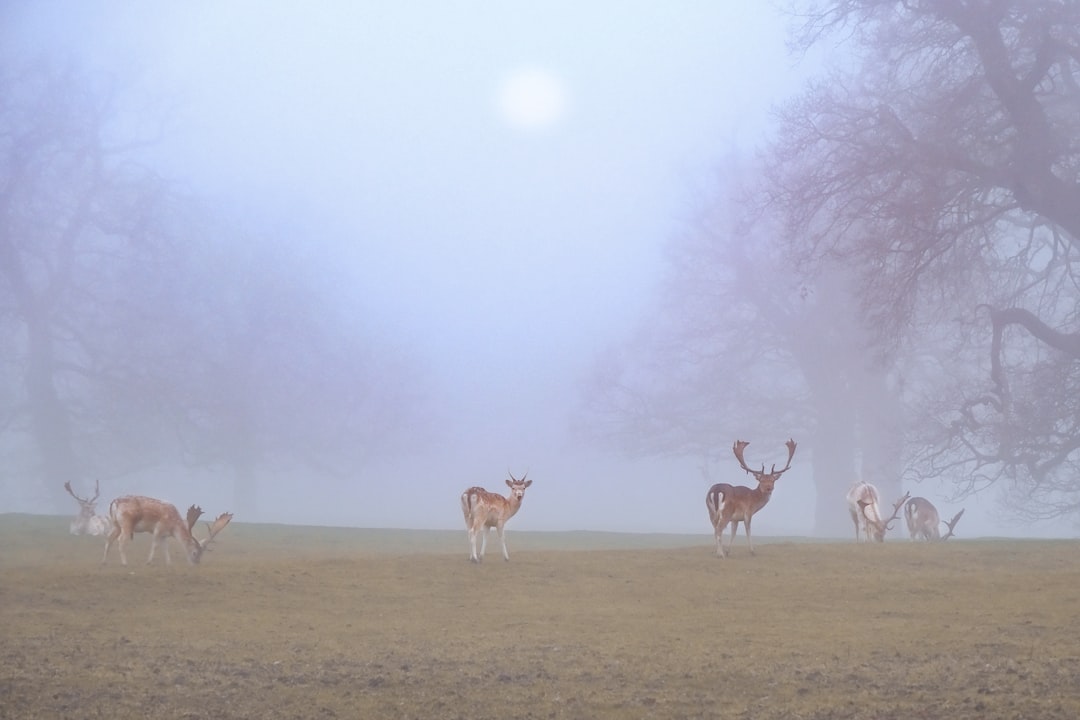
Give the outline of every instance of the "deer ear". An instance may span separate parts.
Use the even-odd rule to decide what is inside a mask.
[[[511,481],[510,479],[506,479],[505,482],[508,487],[512,487],[513,486]]]
[[[523,487],[527,488],[532,485],[532,480],[529,480],[525,482]]]

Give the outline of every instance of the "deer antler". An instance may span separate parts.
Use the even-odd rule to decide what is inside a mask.
[[[759,479],[766,475],[764,463],[760,471],[754,470],[748,467],[744,459],[744,450],[750,443],[747,441],[736,440],[733,446],[733,452],[744,470]],[[797,446],[797,444],[793,439],[789,439],[785,444],[789,452],[787,462],[784,468],[777,470],[774,463],[768,475],[777,478],[789,469]]]
[[[942,541],[946,540],[950,537],[954,536],[954,530],[956,525],[964,513],[965,509],[962,509],[950,520],[946,522],[949,531],[941,538]]]
[[[64,486],[65,490],[82,505],[90,506],[94,505],[99,495],[99,481],[95,480],[95,493],[93,498],[87,499],[81,498],[77,495],[74,492],[69,481],[64,482]]]
[[[910,497],[910,491],[907,491],[904,496],[894,503],[894,509],[890,518],[886,521],[885,526],[886,530],[892,529],[891,528],[892,523],[898,519],[901,510],[904,504]]]
[[[206,522],[208,529],[208,536],[205,540],[201,541],[201,545],[206,548],[218,533],[224,529],[229,524],[234,514],[226,512],[218,516],[212,525]]]
[[[775,471],[775,464],[773,467],[772,475],[777,476],[785,472],[790,469],[791,463],[797,447],[797,443],[793,439],[789,439],[785,444],[788,449],[789,454],[785,467],[779,471]]]
[[[186,518],[189,532],[193,529],[196,522],[203,513],[201,507],[192,504],[188,509]]]
[[[745,449],[750,443],[747,441],[736,440],[733,446],[733,452],[740,465],[746,472],[758,477],[764,474],[764,466],[761,471],[756,471],[748,467],[744,459],[743,454]]]

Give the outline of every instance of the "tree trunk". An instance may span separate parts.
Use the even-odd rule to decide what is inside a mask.
[[[78,478],[78,465],[72,445],[70,419],[57,391],[53,370],[55,360],[51,333],[46,311],[35,308],[25,315],[27,331],[28,361],[24,377],[33,434],[41,459],[41,479],[50,497],[54,498],[53,506],[58,510],[67,505],[63,488],[64,483]]]
[[[848,514],[845,496],[852,483],[857,477],[855,465],[855,415],[846,408],[832,405],[818,414],[818,425],[813,434],[813,477],[816,494],[814,525],[814,535],[838,538],[854,530]]]

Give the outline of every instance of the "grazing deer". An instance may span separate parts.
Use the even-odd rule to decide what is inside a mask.
[[[69,482],[65,482],[64,487],[67,492],[80,503],[80,513],[71,521],[69,529],[72,535],[88,534],[96,536],[105,534],[109,530],[110,522],[108,518],[96,514],[96,502],[99,495],[99,488],[98,481],[95,481],[95,495],[91,498],[81,498],[75,494]]]
[[[886,532],[890,529],[892,524],[898,517],[901,509],[910,496],[909,492],[894,504],[893,514],[887,519],[883,519],[880,511],[878,491],[871,483],[859,482],[852,486],[847,495],[850,514],[855,525],[855,538],[858,543],[860,539],[860,524],[865,532],[867,542],[873,540],[877,542],[883,542]]]
[[[927,541],[943,541],[954,535],[955,527],[964,513],[964,508],[960,511],[950,520],[945,523],[948,529],[947,533],[943,537],[940,533],[940,526],[942,522],[935,506],[927,499],[920,497],[914,497],[909,500],[905,508],[906,521],[912,542],[920,537]]]
[[[787,464],[781,470],[777,470],[774,463],[770,472],[766,473],[763,465],[760,471],[751,469],[744,461],[743,452],[750,442],[736,440],[733,446],[733,452],[743,470],[753,476],[757,482],[757,488],[719,483],[712,486],[707,493],[706,501],[717,544],[717,556],[722,558],[726,557],[734,540],[739,522],[743,522],[750,552],[754,554],[751,531],[751,522],[753,515],[759,511],[769,502],[776,482],[789,468],[797,446],[792,438],[786,444],[788,451]],[[722,540],[724,528],[731,523],[731,538],[725,551]]]
[[[509,561],[509,556],[505,540],[505,524],[520,508],[526,488],[532,484],[532,480],[526,480],[527,472],[520,480],[513,477],[512,473],[506,483],[510,490],[509,498],[476,486],[467,489],[461,496],[461,505],[467,529],[470,546],[470,561],[477,563],[482,562],[486,548],[487,537],[490,529],[495,528],[501,541],[504,560]],[[477,551],[477,535],[482,535],[479,555]]]
[[[930,501],[922,497],[913,497],[907,503],[905,510],[905,518],[911,541],[915,541],[918,537],[927,541],[935,541],[940,540],[940,517],[937,509]]]
[[[227,526],[233,517],[232,513],[223,513],[211,524],[207,523],[209,534],[205,541],[195,538],[192,531],[196,522],[203,512],[198,506],[193,505],[188,509],[186,523],[174,505],[152,498],[141,496],[125,496],[113,500],[110,506],[111,531],[108,536],[102,561],[104,566],[113,542],[119,540],[118,545],[122,564],[126,566],[125,544],[132,540],[135,532],[150,532],[153,536],[147,564],[152,563],[157,545],[163,544],[166,564],[171,564],[167,538],[173,537],[184,546],[189,564],[198,564],[202,555],[216,535]]]

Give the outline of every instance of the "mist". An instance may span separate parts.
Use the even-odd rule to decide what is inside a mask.
[[[115,79],[120,117],[160,138],[138,150],[140,160],[228,214],[230,222],[294,247],[320,275],[338,316],[394,352],[382,361],[395,369],[405,357],[422,419],[406,419],[394,452],[376,453],[335,473],[319,474],[301,462],[258,467],[258,503],[245,508],[226,470],[98,462],[75,482],[85,489],[100,479],[104,498],[137,492],[236,514],[237,520],[370,527],[457,528],[463,525],[457,497],[472,484],[502,492],[508,472],[534,481],[509,529],[711,533],[703,499],[711,482],[744,482],[732,457],[725,477],[705,477],[696,458],[629,456],[587,443],[576,424],[584,382],[602,352],[635,332],[658,299],[671,238],[694,222],[702,196],[711,191],[723,157],[753,153],[775,120],[770,110],[794,94],[815,70],[812,58],[796,65],[784,47],[788,21],[768,7],[718,3],[635,4],[341,3],[190,2],[167,6],[102,1],[10,4],[1,14],[0,44],[8,58],[48,56]],[[809,441],[803,447],[754,526],[758,535],[809,535],[813,528]],[[958,536],[1076,534],[1065,522],[1019,527],[998,517],[992,491],[966,501]],[[24,477],[35,466],[10,443],[1,511],[61,513],[55,497]],[[749,437],[751,464],[781,463],[790,429],[777,426],[771,436]],[[949,487],[911,487],[950,515],[962,505],[949,503]]]

